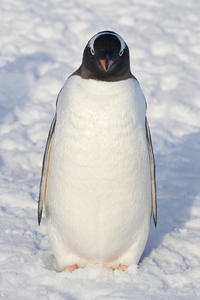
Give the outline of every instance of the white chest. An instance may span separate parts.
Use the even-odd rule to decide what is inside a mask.
[[[99,159],[103,158],[106,154],[103,150],[111,152],[120,151],[124,148],[127,155],[134,147],[138,148],[138,142],[145,137],[145,115],[146,109],[145,100],[138,83],[133,78],[126,81],[109,83],[91,80],[84,80],[77,76],[72,76],[65,84],[60,94],[57,107],[57,118],[55,138],[56,151],[64,151],[65,159],[67,151],[73,151],[75,161],[85,165],[84,157],[79,157],[82,155],[92,155]]]
[[[139,85],[135,80],[131,79],[125,81],[109,83],[91,80],[84,80],[77,76],[73,76],[68,79],[59,96],[57,107],[57,119],[51,154],[48,189],[49,205],[52,215],[60,229],[65,227],[66,242],[76,248],[85,238],[88,242],[86,252],[91,248],[91,244],[96,239],[95,255],[102,250],[100,245],[106,246],[112,237],[117,235],[126,243],[130,243],[129,236],[133,234],[133,228],[138,225],[142,218],[150,212],[150,187],[149,164],[145,130],[145,115],[146,107],[145,100]]]

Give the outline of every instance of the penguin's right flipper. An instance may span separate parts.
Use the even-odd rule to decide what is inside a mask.
[[[46,197],[48,180],[49,162],[50,161],[51,149],[54,133],[56,122],[56,114],[55,117],[54,117],[50,128],[48,137],[44,154],[43,160],[42,173],[40,185],[40,189],[38,205],[38,224],[40,225],[41,220],[42,216],[43,206],[46,201]]]

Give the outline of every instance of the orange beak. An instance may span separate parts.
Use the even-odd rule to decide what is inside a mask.
[[[108,56],[108,54],[105,59],[101,59],[100,62],[106,72],[108,71],[112,64],[113,64],[114,60],[111,60]]]

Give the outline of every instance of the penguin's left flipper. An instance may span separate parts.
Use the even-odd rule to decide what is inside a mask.
[[[54,117],[50,128],[48,137],[47,141],[44,155],[43,160],[42,173],[40,185],[40,189],[38,205],[38,224],[40,225],[41,220],[42,216],[43,206],[46,201],[46,196],[48,179],[49,163],[51,153],[51,149],[54,133],[56,122],[56,114],[55,117]]]
[[[156,228],[157,222],[157,207],[156,186],[155,169],[155,161],[153,151],[152,143],[151,138],[150,131],[147,119],[147,117],[145,121],[146,131],[147,143],[149,156],[150,166],[151,184],[151,202],[152,206],[153,216],[155,226]]]

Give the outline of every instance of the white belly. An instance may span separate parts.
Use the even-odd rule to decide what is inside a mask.
[[[67,81],[60,94],[57,106],[57,121],[52,146],[49,171],[47,196],[48,224],[58,235],[67,251],[72,252],[81,257],[85,257],[88,261],[95,262],[114,260],[130,249],[132,245],[140,239],[142,251],[145,245],[148,234],[151,207],[150,192],[150,179],[149,162],[145,129],[145,101],[138,83],[132,79],[125,81],[109,83],[91,80],[84,80],[78,76],[72,76]]]

